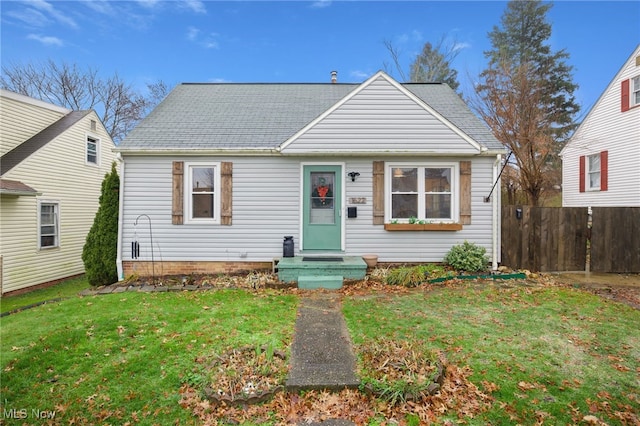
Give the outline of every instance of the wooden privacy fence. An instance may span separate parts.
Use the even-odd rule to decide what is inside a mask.
[[[592,216],[590,271],[597,272],[640,273],[640,207],[592,207]]]
[[[587,252],[588,212],[586,208],[552,208],[521,206],[503,206],[502,211],[502,264],[519,269],[527,269],[535,271],[580,271],[585,269]]]
[[[561,208],[518,206],[503,206],[502,211],[502,264],[517,269],[526,269],[545,272],[550,271],[583,271],[587,268],[593,272],[640,273],[640,207],[630,207],[592,208],[591,229],[587,207],[565,207]],[[590,244],[586,243],[590,236]],[[590,265],[586,265],[589,258]]]

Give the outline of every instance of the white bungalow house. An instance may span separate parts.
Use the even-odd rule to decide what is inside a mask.
[[[295,255],[325,255],[358,256],[369,253],[378,254],[380,262],[440,262],[451,247],[469,240],[487,248],[495,268],[500,259],[500,199],[498,190],[489,198],[505,149],[453,91],[445,84],[400,84],[382,71],[360,84],[180,84],[138,125],[116,149],[122,157],[120,219],[118,264],[120,276],[204,273],[270,268],[274,259],[283,256],[283,237],[292,235]]]
[[[93,222],[98,206],[102,182],[115,159],[114,144],[98,117],[94,111],[73,111],[5,90],[0,90],[0,138],[2,142],[0,156],[0,278],[1,294],[12,293],[84,273],[81,255],[87,234]]]
[[[561,153],[563,164],[563,206],[572,207],[640,207],[640,46],[639,44],[589,112]]]

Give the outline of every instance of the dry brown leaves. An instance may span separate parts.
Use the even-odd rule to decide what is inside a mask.
[[[412,400],[393,403],[364,392],[346,389],[340,392],[311,391],[300,394],[285,392],[276,392],[269,401],[257,404],[247,404],[229,403],[224,401],[212,402],[203,397],[202,392],[186,384],[180,389],[182,407],[191,411],[205,425],[252,422],[256,423],[267,422],[281,425],[323,421],[336,418],[347,419],[359,425],[367,424],[373,418],[384,420],[381,424],[406,424],[406,417],[410,414],[418,417],[422,423],[434,422],[445,414],[455,413],[460,419],[473,417],[491,406],[492,398],[468,380],[471,373],[469,368],[463,368],[447,364],[440,389],[432,395],[419,394]],[[421,366],[418,361],[425,358],[417,349],[400,344],[388,345],[387,350],[375,352],[389,368],[382,367],[387,376],[397,379],[407,378],[415,372],[422,374],[426,377],[434,372],[430,362],[427,366]],[[401,366],[396,372],[393,366]]]
[[[246,401],[262,397],[273,392],[283,385],[288,369],[288,362],[286,356],[283,352],[274,349],[270,346],[258,346],[236,349],[231,349],[225,353],[218,355],[214,355],[211,360],[204,357],[197,358],[196,374],[200,373],[204,377],[205,391],[210,400],[214,402],[227,401],[225,402]]]

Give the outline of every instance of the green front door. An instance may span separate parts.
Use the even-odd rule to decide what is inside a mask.
[[[303,250],[341,250],[342,234],[341,236],[342,224],[341,210],[342,206],[342,167],[338,165],[305,165],[303,169],[303,231],[302,246]]]

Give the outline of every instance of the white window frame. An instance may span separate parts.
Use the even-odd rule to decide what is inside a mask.
[[[54,249],[60,247],[60,203],[56,200],[38,200],[37,206],[38,206],[37,212],[38,240],[38,250],[45,250]],[[42,243],[42,237],[49,234],[42,234],[42,226],[50,226],[52,225],[55,227],[54,235],[54,244],[43,246]],[[47,224],[42,223],[42,208],[45,206],[54,206],[54,220],[53,224]]]
[[[630,78],[630,107],[634,107],[640,105],[640,75]]]
[[[184,222],[187,224],[221,224],[221,162],[185,162],[184,167],[186,179],[184,179],[185,183],[184,190]],[[213,192],[214,200],[213,210],[214,218],[193,218],[192,202],[193,174],[192,172],[194,168],[204,168],[214,168],[214,188]]]
[[[385,223],[409,223],[409,219],[405,218],[392,218],[392,174],[394,168],[418,168],[418,215],[415,219],[429,223],[459,223],[459,200],[460,196],[459,177],[459,163],[455,162],[407,162],[397,163],[393,163],[387,163],[385,169]],[[451,218],[425,218],[425,196],[426,194],[424,186],[424,170],[430,168],[451,168]]]
[[[585,180],[586,178],[585,187],[590,191],[599,191],[601,188],[601,181],[602,177],[601,172],[602,168],[601,159],[601,153],[595,153],[597,154],[587,155],[586,158],[586,167]],[[597,185],[593,186],[591,184],[591,175],[598,175]],[[598,163],[597,170],[591,170],[592,161],[597,159]]]
[[[92,166],[100,166],[100,138],[89,134],[87,134],[85,138],[85,164]],[[89,160],[89,144],[94,142],[96,146],[95,153],[96,160],[97,161],[93,162]]]

